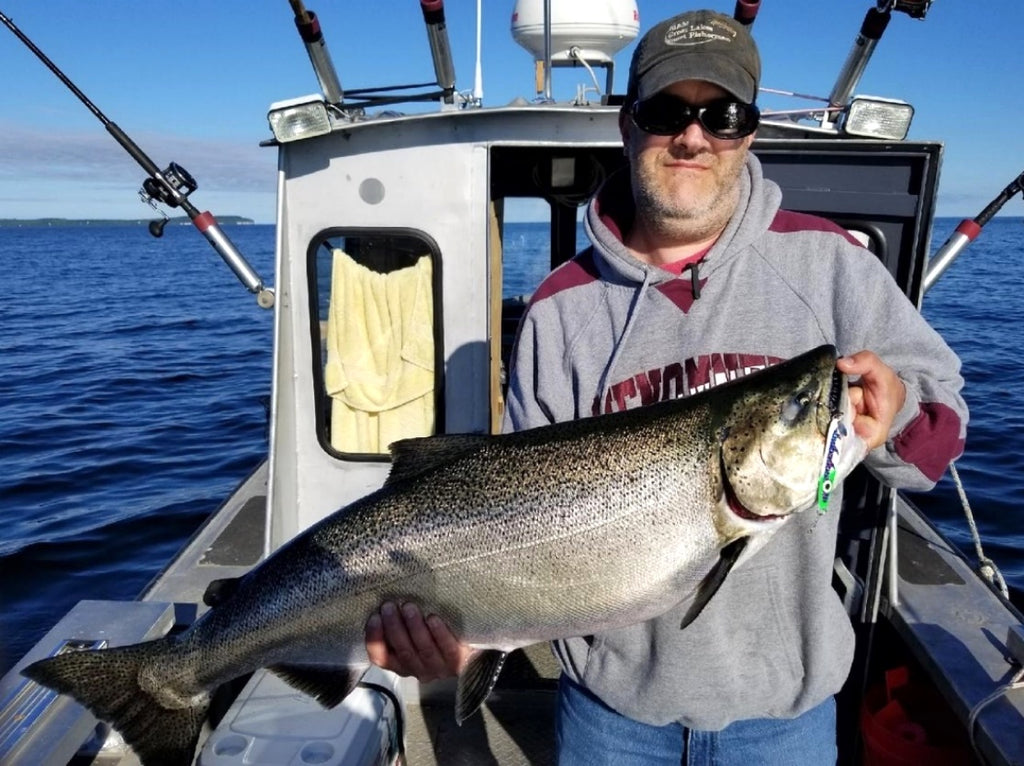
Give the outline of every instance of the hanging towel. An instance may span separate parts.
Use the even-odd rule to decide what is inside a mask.
[[[434,428],[434,365],[432,263],[430,256],[421,256],[413,266],[381,274],[356,262],[345,251],[334,249],[331,294],[328,315],[325,378],[327,393],[332,397],[331,418],[331,445],[339,451],[361,453],[386,453],[389,443],[402,438],[430,435]]]

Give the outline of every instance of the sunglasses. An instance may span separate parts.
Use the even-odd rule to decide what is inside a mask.
[[[659,93],[643,101],[635,101],[630,108],[631,119],[638,128],[649,134],[666,136],[679,134],[695,121],[699,123],[704,131],[717,139],[738,139],[748,136],[758,128],[760,113],[755,104],[745,104],[729,98],[717,99],[703,106],[695,106],[669,94]]]

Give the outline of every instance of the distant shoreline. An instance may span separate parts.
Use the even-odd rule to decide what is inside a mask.
[[[69,219],[56,217],[32,219],[22,219],[0,218],[0,228],[82,227],[93,226],[131,226],[148,225],[154,218],[124,219]],[[225,225],[256,225],[256,220],[247,217],[227,215],[216,217],[219,223]],[[1024,223],[1024,216],[1010,214],[995,215],[994,221],[1020,220]],[[188,216],[176,216],[169,219],[169,225],[192,224]],[[935,215],[934,221],[963,220],[963,216],[944,215],[946,216]],[[543,223],[543,221],[523,221],[507,220],[506,224],[530,224]],[[273,225],[271,222],[261,225]]]
[[[32,227],[81,226],[146,225],[155,218],[124,219],[77,219],[55,218],[40,218],[36,219],[0,219],[0,227],[15,227],[19,228]],[[225,225],[245,225],[256,224],[253,219],[240,216],[229,216],[217,216],[218,223]],[[170,217],[169,224],[191,224],[190,219],[186,216]]]

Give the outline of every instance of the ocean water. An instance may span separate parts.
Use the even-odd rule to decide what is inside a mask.
[[[0,269],[6,293],[0,313],[0,670],[6,670],[79,599],[131,599],[137,595],[201,522],[260,461],[266,450],[266,404],[270,390],[272,314],[261,309],[191,226],[169,226],[160,241],[138,226],[0,228]],[[1015,384],[1024,379],[1024,359],[1019,350],[1024,314],[1024,220],[1000,218],[993,222],[925,298],[924,313],[962,358],[972,416],[966,454],[957,465],[985,542],[985,550],[1015,587],[1024,588],[1024,519],[1016,505],[1024,495],[1024,413]],[[933,492],[914,497],[941,529],[974,556],[957,492],[947,476]],[[273,284],[273,227],[227,226],[229,236],[269,284]],[[510,223],[507,247],[536,250],[547,234],[544,225]],[[509,293],[524,292],[547,271],[542,258],[512,277]],[[945,240],[958,220],[939,219],[933,237],[933,249]]]
[[[1016,217],[993,219],[924,297],[922,312],[960,357],[965,385],[963,394],[971,410],[964,456],[955,464],[980,533],[985,555],[995,562],[1011,587],[1024,590],[1024,518],[1018,506],[1024,498],[1024,405],[1017,384],[1024,379],[1024,356],[1020,351],[1024,325],[1024,219]],[[977,559],[960,497],[948,471],[933,491],[912,496],[914,501],[975,563]],[[953,231],[960,219],[938,219],[934,225],[932,253],[939,248]]]
[[[170,225],[158,241],[143,226],[0,228],[0,273],[7,290],[0,317],[0,669],[12,664],[80,598],[133,599],[203,520],[258,463],[266,451],[266,401],[270,389],[272,313],[262,309],[191,225]],[[224,229],[268,283],[273,283],[273,227],[231,226]]]

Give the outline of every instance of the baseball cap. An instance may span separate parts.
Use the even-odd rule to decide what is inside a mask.
[[[697,10],[681,14],[658,23],[645,34],[635,49],[630,66],[627,90],[626,105],[635,100],[644,100],[675,82],[689,79],[702,80],[716,84],[744,103],[753,103],[756,99],[760,74],[760,58],[756,45],[746,27],[729,16],[708,10]]]

